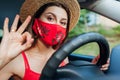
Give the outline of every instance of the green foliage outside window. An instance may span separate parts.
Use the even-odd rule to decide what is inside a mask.
[[[74,29],[70,32],[68,38],[71,38],[79,34],[87,32],[87,26],[88,28],[87,24],[89,21],[88,16],[87,15],[91,12],[89,11],[84,9],[82,10],[81,11],[81,15],[77,24]]]

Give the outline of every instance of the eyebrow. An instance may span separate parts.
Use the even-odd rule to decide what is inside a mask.
[[[55,14],[51,12],[48,12],[44,14],[52,14],[56,19],[56,15]],[[63,18],[61,19],[63,20],[67,20],[69,19]]]

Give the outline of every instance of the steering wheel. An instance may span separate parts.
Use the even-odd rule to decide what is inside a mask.
[[[109,56],[109,45],[106,39],[101,35],[97,33],[90,32],[88,33],[82,34],[76,37],[75,37],[72,39],[63,44],[51,57],[46,64],[43,70],[41,75],[40,80],[54,80],[54,77],[58,75],[55,74],[59,74],[59,71],[66,72],[68,70],[65,69],[59,70],[58,68],[61,62],[71,53],[78,48],[86,44],[91,42],[95,42],[99,45],[100,51],[100,57],[96,65],[99,66],[100,66],[106,63]],[[70,73],[72,74],[70,74],[72,77],[73,74],[77,75],[78,78],[80,80],[81,80],[80,77],[82,75],[78,76],[80,74],[76,74],[76,73],[78,70],[77,71],[75,66],[74,70],[75,68],[75,71],[71,71],[71,70],[71,66],[69,65],[64,66],[67,68],[69,68],[70,68],[70,71],[71,72],[67,72],[67,73],[68,76],[69,74]],[[65,80],[72,80],[74,79],[62,79]],[[93,65],[92,64],[87,62],[87,64]],[[77,64],[80,64],[78,60]],[[94,65],[94,68],[92,67],[94,69],[96,68]],[[66,75],[66,74],[62,73],[64,75]],[[77,78],[75,79],[73,80],[77,80]],[[67,70],[66,71],[65,71],[63,70]],[[98,71],[100,70],[95,70]],[[67,67],[69,66],[70,66],[70,67]],[[61,78],[60,80],[62,80]],[[83,68],[82,69],[83,71]]]

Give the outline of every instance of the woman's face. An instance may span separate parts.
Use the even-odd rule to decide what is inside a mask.
[[[60,25],[61,26],[65,28],[67,27],[68,17],[67,18],[67,13],[63,8],[55,6],[50,6],[52,7],[49,7],[44,11],[40,17],[40,21],[41,20],[47,23]]]

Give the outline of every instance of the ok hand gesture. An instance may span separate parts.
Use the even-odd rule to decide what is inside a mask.
[[[33,39],[29,33],[28,32],[24,32],[25,29],[28,25],[31,19],[31,18],[29,15],[27,18],[21,26],[17,29],[17,27],[19,19],[19,15],[16,15],[16,16],[9,32],[8,27],[9,19],[7,18],[5,19],[4,24],[4,29],[3,27],[4,31],[3,36],[0,46],[0,67],[4,65],[6,64],[4,63],[7,63],[12,59],[16,57],[18,55],[23,51],[31,47],[32,44],[34,40]]]

